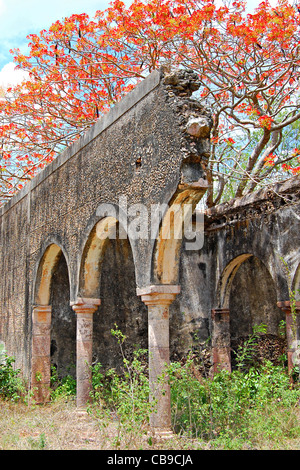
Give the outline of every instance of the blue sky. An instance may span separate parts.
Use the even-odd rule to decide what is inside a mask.
[[[43,29],[48,29],[53,22],[76,13],[86,13],[92,18],[97,10],[105,10],[109,5],[110,0],[0,0],[0,84],[9,81],[13,84],[15,80],[18,80],[18,74],[14,73],[13,56],[9,53],[9,49],[20,48],[22,52],[27,53],[27,44],[26,35],[33,33],[37,33]],[[260,0],[248,0],[249,8],[251,9],[258,4]],[[125,0],[125,4],[130,4],[132,0]]]
[[[109,0],[0,0],[0,71],[4,65],[12,60],[12,56],[9,52],[10,49],[19,47],[26,52],[27,44],[26,35],[33,33],[37,33],[43,29],[48,29],[53,22],[64,17],[69,16],[74,13],[86,13],[93,16],[97,10],[103,10],[107,8],[109,4]]]

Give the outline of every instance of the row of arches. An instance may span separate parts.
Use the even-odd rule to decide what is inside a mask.
[[[206,188],[198,187],[182,188],[174,194],[169,204],[157,205],[159,210],[151,215],[151,234],[145,239],[138,234],[144,222],[142,217],[138,217],[127,227],[122,202],[117,211],[114,205],[104,204],[96,210],[95,215],[90,219],[87,239],[72,259],[71,267],[69,258],[61,245],[53,240],[45,248],[37,267],[33,289],[31,383],[37,401],[48,400],[51,365],[55,365],[59,376],[70,372],[70,365],[75,355],[78,407],[85,406],[89,396],[91,381],[91,366],[93,362],[99,362],[106,367],[119,367],[121,359],[116,352],[116,343],[110,331],[117,325],[128,339],[129,349],[138,342],[138,346],[149,349],[149,377],[151,393],[158,402],[157,412],[151,416],[151,427],[169,430],[171,426],[170,405],[170,392],[159,388],[157,378],[165,370],[165,364],[169,362],[169,306],[180,291],[178,284],[179,263],[183,229],[188,221],[192,221],[193,210]],[[148,211],[140,203],[134,206],[138,213]],[[132,226],[136,231],[132,237]]]
[[[236,348],[242,338],[246,338],[253,333],[253,327],[262,324],[267,327],[268,341],[274,343],[270,345],[270,350],[274,355],[271,359],[275,360],[275,348],[283,354],[287,353],[288,365],[290,372],[295,365],[294,355],[296,350],[299,333],[299,316],[297,315],[300,311],[300,287],[299,280],[300,264],[290,272],[283,260],[280,260],[279,267],[276,273],[271,273],[267,266],[257,257],[250,253],[242,253],[229,261],[223,271],[217,284],[215,303],[218,307],[212,309],[213,343],[213,353],[214,371],[224,368],[231,371],[234,360],[232,353]],[[281,278],[284,282],[280,289],[274,275],[282,274]],[[283,329],[285,324],[285,336]]]
[[[117,218],[107,216],[101,219],[94,225],[82,252],[76,299],[71,299],[71,283],[74,278],[71,274],[67,255],[60,244],[52,242],[46,247],[36,269],[32,321],[32,352],[31,381],[38,401],[46,401],[49,390],[51,365],[55,366],[59,376],[73,374],[77,379],[77,402],[79,406],[85,405],[89,392],[90,374],[86,366],[98,361],[105,367],[119,367],[122,359],[110,330],[117,325],[127,337],[129,346],[137,346],[150,349],[154,360],[152,367],[154,371],[153,382],[169,358],[169,306],[181,290],[177,284],[181,242],[179,238],[166,237],[158,240],[157,247],[152,256],[157,269],[154,284],[141,289],[136,288],[136,260],[132,242],[126,237],[111,236],[120,230]],[[214,369],[222,368],[231,369],[231,349],[234,332],[249,333],[253,322],[264,321],[276,324],[291,311],[286,310],[288,299],[278,299],[274,280],[265,265],[251,253],[241,253],[229,261],[224,268],[216,285],[216,308],[212,308],[212,337]],[[262,277],[269,289],[267,295],[270,301],[255,319],[250,315],[244,317],[243,321],[233,313],[250,307],[250,296],[245,281],[251,272]],[[170,401],[168,393],[160,393],[160,411],[156,415],[153,426],[168,428]],[[300,266],[294,274],[290,288],[296,291],[300,286]],[[261,309],[259,287],[262,282],[258,279],[255,286],[257,304],[253,306],[253,312]],[[284,300],[286,305],[278,306],[278,300]],[[240,299],[239,292],[244,289],[245,295]]]
[[[36,400],[45,402],[49,393],[50,368],[55,367],[56,373],[61,379],[70,374],[76,377],[76,361],[78,342],[76,306],[89,305],[93,308],[92,321],[91,362],[100,362],[105,368],[121,366],[122,358],[110,330],[117,326],[128,337],[128,344],[137,345],[143,348],[147,347],[147,308],[136,293],[135,266],[131,246],[128,238],[110,237],[111,233],[118,225],[118,220],[106,217],[94,226],[83,251],[79,286],[77,298],[72,300],[71,275],[68,260],[64,250],[59,244],[51,243],[45,250],[38,264],[34,289],[34,306],[32,318],[32,363],[31,383],[36,392]]]

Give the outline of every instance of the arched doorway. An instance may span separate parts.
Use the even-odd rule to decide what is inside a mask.
[[[256,256],[251,256],[242,263],[236,273],[232,282],[229,297],[230,325],[231,348],[233,352],[232,357],[232,365],[235,366],[235,361],[237,348],[243,344],[253,332],[254,326],[265,325],[265,333],[260,337],[259,348],[255,356],[256,361],[267,359],[277,364],[282,358],[286,351],[285,331],[284,326],[285,316],[283,311],[277,305],[277,294],[274,282],[266,266]]]
[[[68,269],[65,257],[62,253],[56,266],[52,276],[50,297],[51,311],[51,320],[50,351],[51,365],[55,368],[58,378],[61,379],[70,374],[75,379],[76,371],[75,367],[76,363],[76,317],[70,305],[70,290]]]
[[[264,352],[269,359],[276,360],[285,352],[286,346],[285,341],[280,334],[283,330],[280,325],[286,319],[282,311],[277,305],[277,294],[275,284],[266,266],[257,258],[249,253],[244,253],[231,260],[223,271],[218,285],[218,307],[212,310],[212,321],[213,333],[212,337],[214,370],[224,369],[231,370],[235,365],[236,350],[253,332],[253,326],[266,325],[266,335],[268,335],[268,349]]]
[[[66,258],[62,250],[58,245],[53,243],[47,247],[39,263],[35,280],[32,319],[32,343],[31,366],[31,385],[36,402],[43,402],[48,400],[50,392],[51,365],[56,367],[58,375],[62,377],[72,372],[72,365],[75,361],[75,319],[74,313],[70,307],[70,289],[68,268]]]
[[[136,294],[135,265],[130,242],[122,230],[122,238],[119,237],[119,222],[115,217],[107,216],[100,220],[93,228],[89,234],[83,251],[79,279],[78,298],[73,307],[77,315],[77,406],[84,406],[89,399],[91,376],[90,366],[96,362],[107,368],[113,367],[119,370],[122,365],[122,356],[119,345],[110,330],[117,328],[127,337],[123,351],[129,355],[132,350],[137,347],[147,348],[147,309]]]

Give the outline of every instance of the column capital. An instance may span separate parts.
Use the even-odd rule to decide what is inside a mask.
[[[169,305],[176,299],[176,295],[180,293],[180,285],[151,285],[143,288],[137,288],[137,295],[141,297],[142,301],[147,305]]]
[[[96,311],[98,307],[101,303],[101,299],[91,298],[77,298],[76,301],[71,301],[70,304],[72,308],[75,312],[77,314],[84,314],[82,313],[92,314]]]
[[[51,311],[52,307],[51,305],[33,305],[33,310],[44,311],[46,312]]]
[[[230,311],[228,308],[216,308],[211,310],[212,315],[212,319],[215,321],[229,321],[229,317]]]
[[[32,311],[32,319],[33,323],[51,323],[51,318],[52,306],[50,305],[34,305]]]
[[[281,302],[277,302],[277,306],[287,313],[291,313],[291,302],[289,301],[279,301]],[[298,315],[300,312],[300,301],[296,301],[294,303],[295,311]]]

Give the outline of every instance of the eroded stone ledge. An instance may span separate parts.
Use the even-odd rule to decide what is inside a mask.
[[[238,222],[255,218],[258,218],[276,211],[284,206],[296,204],[300,202],[300,177],[295,177],[262,189],[240,198],[236,198],[212,208],[206,210],[205,215],[205,226],[208,231],[220,229],[228,225],[233,225]]]

